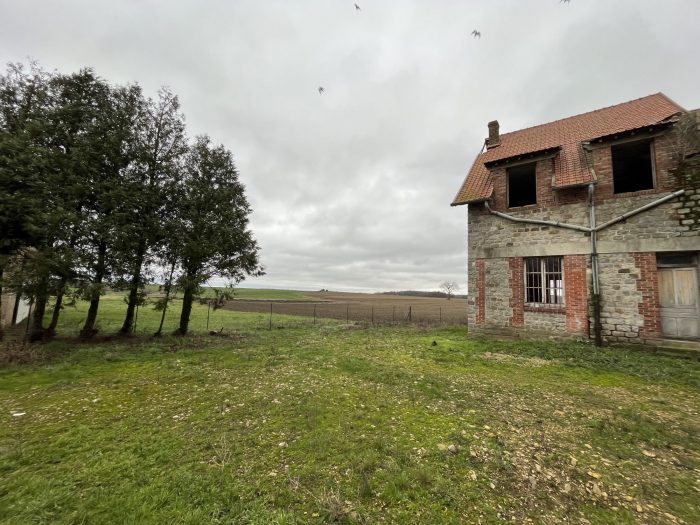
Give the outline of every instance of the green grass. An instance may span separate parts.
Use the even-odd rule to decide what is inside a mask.
[[[526,523],[656,523],[700,523],[698,472],[700,468],[699,364],[692,360],[657,356],[624,349],[599,350],[583,344],[475,341],[468,339],[464,328],[365,328],[329,322],[319,325],[277,315],[273,330],[268,330],[267,315],[215,311],[217,336],[205,335],[206,307],[195,306],[192,337],[151,339],[159,318],[149,307],[139,309],[139,337],[117,338],[97,343],[64,338],[33,348],[37,363],[0,369],[0,523],[218,523]],[[100,309],[101,336],[118,329],[125,306],[120,295],[107,295]],[[74,333],[84,317],[85,305],[64,311],[60,333]],[[168,332],[175,327],[178,311],[168,316]]]

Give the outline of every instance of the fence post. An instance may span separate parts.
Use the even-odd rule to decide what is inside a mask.
[[[211,304],[208,300],[207,305],[208,303],[207,317],[206,326],[206,330],[209,331],[210,312]]]
[[[412,306],[409,306],[408,321],[411,322],[412,320]]]
[[[392,306],[392,324],[394,324],[395,320],[395,306]]]
[[[374,323],[373,318],[373,304],[371,307],[371,324],[373,324]]]
[[[272,318],[273,304],[271,301],[270,306],[269,324],[269,330],[273,329],[272,328]]]
[[[138,320],[139,305],[137,304],[136,306],[134,322],[132,328],[132,333],[135,334],[136,332],[136,328]]]
[[[313,323],[316,324],[316,304],[314,304],[313,315]]]
[[[347,303],[346,308],[346,324],[349,324],[349,303]]]
[[[439,323],[441,324],[442,322],[441,307],[439,307]]]

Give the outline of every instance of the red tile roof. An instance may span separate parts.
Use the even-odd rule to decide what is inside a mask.
[[[501,144],[481,153],[477,157],[453,202],[453,206],[489,199],[493,189],[489,170],[484,164],[503,160],[545,150],[559,148],[559,152],[555,157],[555,175],[554,186],[558,188],[588,183],[593,179],[587,166],[581,142],[661,123],[685,110],[662,93],[658,93],[646,97],[548,123],[501,135]]]

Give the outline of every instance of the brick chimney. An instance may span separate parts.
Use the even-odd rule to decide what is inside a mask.
[[[501,144],[499,130],[499,124],[497,120],[495,120],[488,123],[489,136],[486,142],[487,150],[493,147],[497,146]]]

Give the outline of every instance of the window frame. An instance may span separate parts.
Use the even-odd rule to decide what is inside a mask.
[[[565,289],[564,256],[542,256],[540,257],[527,257],[523,258],[523,299],[525,307],[533,309],[564,310],[566,306],[565,299]],[[539,301],[541,302],[528,301],[528,291],[538,289],[533,286],[528,286],[528,277],[531,275],[539,275],[540,286],[539,291],[541,298],[546,299],[550,297],[560,298],[560,302],[553,302]],[[549,287],[547,283],[547,273],[551,274],[554,273],[560,275],[561,287]],[[547,260],[557,260],[558,272],[547,272]],[[538,268],[537,272],[528,272],[528,261],[537,261]]]
[[[529,206],[535,206],[538,204],[537,185],[537,170],[538,160],[533,161],[522,162],[510,165],[505,168],[506,184],[506,194],[507,208],[523,208]],[[534,191],[535,201],[532,203],[513,206],[511,205],[510,186],[511,188],[510,175],[510,170],[513,169],[521,168],[532,165],[534,169]]]
[[[632,194],[643,192],[651,192],[656,190],[658,186],[656,168],[655,137],[635,138],[617,141],[609,145],[610,151],[610,170],[613,196],[626,196]],[[647,141],[649,149],[651,173],[651,187],[647,188],[621,192],[616,191],[614,162],[613,155],[613,148]]]

